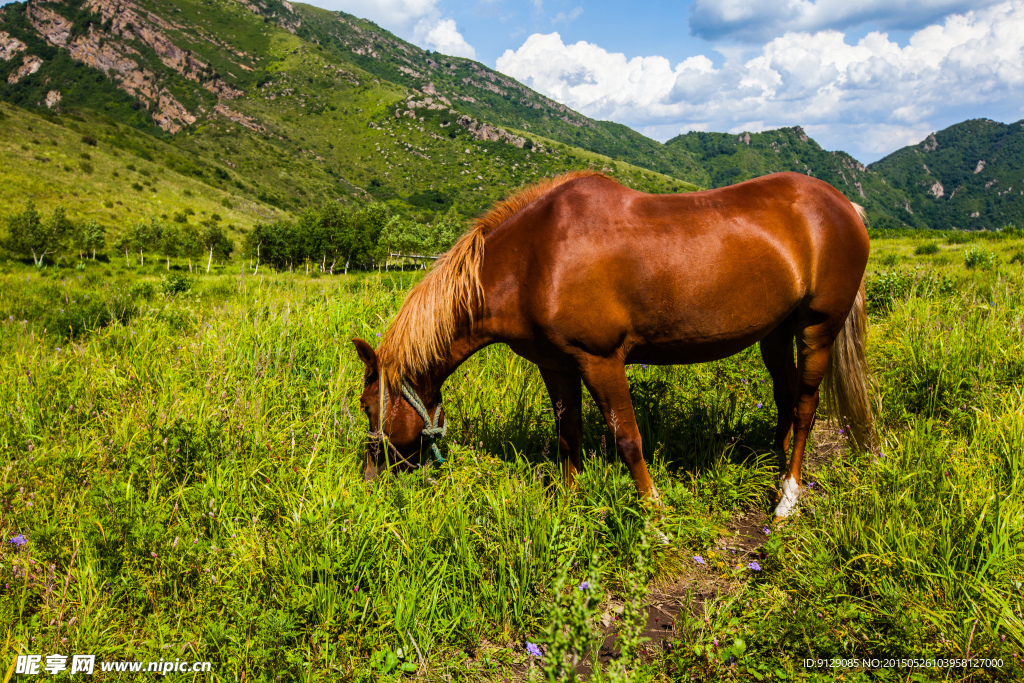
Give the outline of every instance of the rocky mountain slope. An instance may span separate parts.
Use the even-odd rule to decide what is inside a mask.
[[[80,201],[69,209],[114,223],[126,220],[115,195],[129,193],[136,211],[161,200],[159,192],[128,193],[141,182],[116,169],[118,155],[125,154],[183,199],[188,196],[231,208],[242,228],[269,214],[292,214],[327,201],[360,202],[373,198],[423,222],[454,205],[462,215],[473,216],[511,189],[545,175],[582,167],[598,168],[645,192],[675,192],[724,185],[773,171],[792,170],[823,178],[866,207],[875,226],[998,227],[1020,214],[1018,148],[1017,128],[975,123],[962,131],[938,133],[936,149],[909,148],[867,168],[845,153],[824,151],[798,127],[753,134],[690,133],[661,144],[618,124],[589,119],[474,61],[424,51],[357,17],[278,0],[29,0],[0,7],[0,99],[40,118],[37,127],[5,109],[23,127],[0,143],[12,179],[0,186],[0,214],[30,197],[43,205],[65,201],[68,180],[38,183],[39,157],[54,156],[32,146],[45,143],[28,129],[64,125],[99,143],[90,153],[108,160],[86,175],[78,164],[62,162],[46,168],[49,173],[74,171]],[[55,129],[46,139],[69,148],[81,145]],[[966,158],[985,163],[979,173],[963,173]],[[919,165],[912,156],[931,155]],[[935,198],[936,182],[945,194]]]
[[[477,116],[463,93],[450,99],[425,84],[416,89],[371,73],[324,46],[306,24],[324,19],[316,10],[275,1],[191,0],[169,3],[146,0],[31,0],[0,7],[0,99],[38,112],[91,119],[97,115],[136,130],[173,147],[176,161],[168,172],[183,173],[219,191],[230,191],[256,204],[291,212],[328,201],[363,201],[372,196],[392,204],[394,209],[424,220],[454,204],[466,215],[473,215],[513,188],[544,175],[588,166],[606,170],[628,183],[652,191],[683,191],[694,184],[554,140],[543,133],[559,133],[558,125],[535,132],[509,130]],[[59,185],[49,193],[32,182],[30,163],[23,178],[0,188],[0,209],[22,202],[25,187],[36,187],[30,194],[43,203],[60,200]],[[562,107],[559,114],[578,123],[582,118]],[[400,52],[411,47],[397,42],[388,48]],[[96,134],[101,146],[111,142]]]
[[[870,170],[886,178],[890,186],[905,194],[915,217],[924,225],[973,229],[995,228],[1010,224],[1024,228],[1024,121],[1004,124],[985,119],[975,119],[960,123],[933,134],[917,145],[906,147],[870,165]]]

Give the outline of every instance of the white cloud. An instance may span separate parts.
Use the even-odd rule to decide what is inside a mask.
[[[861,0],[854,2],[847,0],[728,0],[695,0],[690,9],[689,25],[692,34],[710,39],[731,38],[745,40],[770,38],[788,31],[813,32],[830,29],[846,29],[870,22],[883,30],[915,30],[929,25],[952,13],[963,13],[995,4],[999,0]]]
[[[840,31],[792,32],[765,43],[751,60],[726,59],[718,68],[705,56],[691,57],[675,65],[659,56],[629,58],[584,41],[565,46],[558,33],[531,35],[517,51],[507,50],[497,61],[497,69],[594,118],[615,120],[641,129],[660,132],[662,140],[683,129],[752,130],[797,124],[819,132],[823,145],[870,156],[928,135],[931,118],[965,105],[1002,103],[1006,108],[1020,102],[1024,93],[1024,0],[1015,0],[982,10],[954,16],[914,33],[904,48],[877,31],[850,45]]]
[[[438,6],[441,0],[311,0],[318,6],[332,10],[340,10],[371,21],[422,47],[455,56],[476,58],[475,50],[458,31],[455,19],[444,18]]]
[[[582,7],[578,6],[568,13],[560,12],[550,21],[554,24],[561,23],[569,23],[582,15],[583,11]]]
[[[419,20],[435,11],[439,0],[314,0],[313,4],[327,9],[343,11],[361,18],[368,19],[389,30],[396,31],[406,31],[412,28]]]
[[[443,19],[438,15],[425,17],[418,22],[413,33],[413,39],[418,45],[449,55],[476,59],[475,49],[469,44],[459,32],[453,19]]]

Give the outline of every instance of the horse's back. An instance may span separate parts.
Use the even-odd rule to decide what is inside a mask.
[[[867,256],[867,234],[851,202],[828,184],[796,173],[767,176],[724,188],[678,195],[649,195],[602,177],[583,178],[563,185],[524,212],[495,248],[512,251],[530,264],[520,276],[527,300],[521,308],[554,343],[584,347],[587,353],[604,354],[621,347],[658,349],[673,362],[689,362],[727,355],[761,339],[804,302],[813,299],[824,309],[849,307],[859,286]]]

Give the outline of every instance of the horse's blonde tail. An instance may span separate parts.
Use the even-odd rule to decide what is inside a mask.
[[[876,444],[873,413],[870,394],[871,380],[865,353],[867,325],[864,282],[862,280],[854,305],[832,347],[823,383],[827,407],[830,416],[837,418],[841,424],[850,428],[853,437],[859,448],[870,449]]]

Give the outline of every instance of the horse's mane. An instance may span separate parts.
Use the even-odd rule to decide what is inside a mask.
[[[533,184],[498,202],[483,216],[440,258],[419,284],[411,290],[386,333],[378,350],[383,378],[389,391],[396,395],[403,378],[411,379],[424,376],[438,362],[447,357],[456,333],[462,324],[471,324],[484,304],[484,293],[480,278],[480,270],[483,262],[485,235],[530,204],[559,186],[576,179],[605,176],[592,171],[575,171]]]

